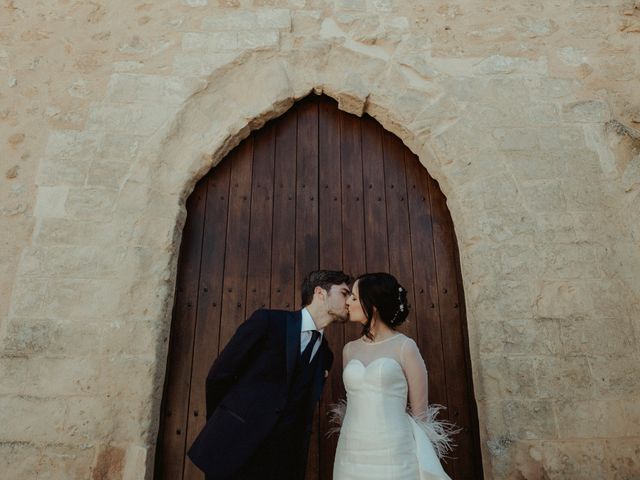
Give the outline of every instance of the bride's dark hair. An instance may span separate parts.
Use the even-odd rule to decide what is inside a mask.
[[[362,335],[373,340],[370,330],[375,308],[379,314],[380,319],[388,326],[394,330],[407,319],[409,312],[410,306],[407,301],[407,290],[399,284],[397,280],[393,275],[386,273],[368,273],[360,276],[356,279],[358,286],[359,300],[362,306],[367,321],[363,326]]]

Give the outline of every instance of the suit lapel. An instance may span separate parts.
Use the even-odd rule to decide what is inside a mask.
[[[288,321],[286,323],[286,355],[287,377],[287,385],[290,385],[292,378],[297,358],[300,350],[301,324],[302,315],[301,311],[297,311],[293,312],[290,312]]]

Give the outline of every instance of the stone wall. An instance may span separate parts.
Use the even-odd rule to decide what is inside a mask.
[[[640,156],[640,88],[640,4],[629,1],[581,0],[570,1],[274,0],[42,1],[6,0],[0,8],[0,136],[2,167],[0,202],[0,467],[7,478],[151,479],[179,243],[185,216],[184,203],[196,181],[252,130],[287,110],[295,100],[315,91],[332,95],[346,112],[370,114],[414,151],[445,192],[459,239],[468,313],[470,343],[486,478],[557,479],[637,478],[640,473]]]

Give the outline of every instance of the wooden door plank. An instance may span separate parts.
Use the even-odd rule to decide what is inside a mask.
[[[297,108],[298,126],[297,131],[296,200],[295,247],[295,298],[299,303],[301,283],[305,276],[311,271],[318,269],[318,253],[319,247],[318,236],[319,232],[318,211],[318,106],[315,102],[307,100],[300,103]]]
[[[458,292],[458,299],[460,311],[460,320],[462,329],[465,360],[465,364],[467,383],[466,395],[469,401],[469,426],[465,427],[469,432],[471,438],[471,442],[466,451],[473,460],[473,465],[469,477],[478,478],[483,478],[483,472],[478,419],[477,406],[475,400],[474,388],[472,378],[472,371],[470,354],[469,349],[469,340],[466,316],[466,308],[462,275],[460,261],[460,257],[457,239],[454,228],[452,228],[452,242],[454,250],[454,257],[456,265],[456,269]],[[465,452],[461,447],[460,452]]]
[[[220,340],[219,348],[223,348],[227,343],[237,328],[245,319],[247,262],[248,256],[252,169],[253,145],[253,137],[249,137],[237,147],[237,153],[231,164],[231,170],[227,230],[227,247],[225,252],[224,275],[224,282],[221,315]]]
[[[361,145],[362,139],[360,118],[344,112],[340,112],[340,143],[342,198],[343,240],[343,263],[345,271],[355,276],[366,272],[364,216],[363,199],[362,162],[362,152]],[[345,342],[358,338],[361,332],[361,325],[350,322],[345,329]]]
[[[248,316],[257,309],[267,307],[271,294],[270,290],[271,266],[273,199],[275,138],[275,125],[271,122],[254,134],[253,186],[252,190],[250,234],[247,283],[247,305],[245,315]]]
[[[424,310],[418,311],[423,305],[416,303],[415,298],[413,272],[413,259],[411,245],[411,236],[407,190],[407,182],[404,158],[406,148],[396,136],[383,130],[384,182],[385,195],[387,212],[387,232],[389,248],[389,270],[408,291],[407,298],[411,308],[407,321],[398,329],[418,342],[417,326],[425,316]]]
[[[438,294],[443,342],[444,364],[446,380],[449,419],[464,430],[455,438],[461,452],[471,452],[473,443],[470,433],[470,399],[467,394],[468,383],[461,322],[456,265],[454,255],[455,250],[454,245],[453,227],[446,204],[446,199],[434,179],[428,176],[429,186],[429,195],[432,213],[432,224],[437,273]],[[458,477],[463,477],[473,472],[473,455],[460,455],[452,465],[452,474]]]
[[[271,260],[272,264],[271,273],[271,309],[293,309],[295,305],[294,301],[295,293],[293,282],[295,275],[295,258],[292,253],[295,249],[295,215],[296,193],[296,158],[297,116],[291,111],[277,121],[275,139],[275,147],[273,219],[272,249]]]
[[[324,99],[319,105],[319,199],[321,207],[319,211],[319,269],[342,270],[342,225],[340,159],[340,115],[335,102]],[[333,324],[327,331],[327,339],[330,347],[334,354],[334,362],[329,376],[326,381],[319,409],[319,447],[319,479],[331,479],[337,441],[337,434],[327,438],[329,428],[328,413],[330,406],[345,396],[342,378],[342,351],[344,343],[344,324]]]
[[[226,244],[230,166],[233,159],[232,155],[225,159],[208,174],[201,182],[205,184],[207,189],[207,197],[201,257],[202,255],[194,348],[191,390],[189,401],[189,421],[187,429],[187,450],[204,426],[206,419],[205,379],[210,367],[218,354],[223,286],[223,272]],[[185,457],[184,480],[200,480],[205,477],[189,459]]]
[[[373,118],[367,115],[360,120],[362,132],[363,182],[364,218],[365,222],[365,242],[366,272],[389,272],[389,246],[387,234],[387,217],[384,166],[382,139],[382,128]]]
[[[297,132],[297,170],[296,201],[295,264],[295,282],[294,286],[296,302],[299,302],[302,281],[309,272],[318,269],[319,232],[318,209],[318,104],[312,97],[299,103],[297,110],[298,125]],[[318,436],[319,428],[318,407],[313,418],[313,430],[309,447],[306,479],[317,480],[319,468],[319,441]]]
[[[407,174],[407,186],[408,194],[414,278],[415,306],[419,320],[417,334],[417,342],[425,358],[429,374],[429,402],[447,405],[446,385],[437,289],[435,258],[428,191],[428,179],[424,174],[424,168],[410,152],[405,151],[405,166]]]
[[[197,185],[187,202],[188,217],[183,232],[183,241],[179,259],[180,267],[176,283],[176,300],[174,304],[168,363],[164,401],[162,408],[162,435],[157,454],[157,464],[161,479],[182,479],[185,453],[189,395],[192,364],[193,345],[198,295],[198,282],[200,271],[203,225],[207,193],[206,184],[202,183]]]

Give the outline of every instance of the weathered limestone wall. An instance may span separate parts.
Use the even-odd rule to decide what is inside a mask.
[[[165,361],[175,272],[186,197],[197,180],[247,134],[314,89],[335,97],[345,111],[371,114],[404,140],[443,187],[458,234],[467,302],[473,371],[479,411],[486,478],[628,479],[640,476],[640,173],[640,88],[640,3],[598,0],[550,1],[297,0],[9,1],[0,6],[0,138],[2,166],[0,181],[0,469],[7,478],[60,478],[129,479],[150,478]]]

